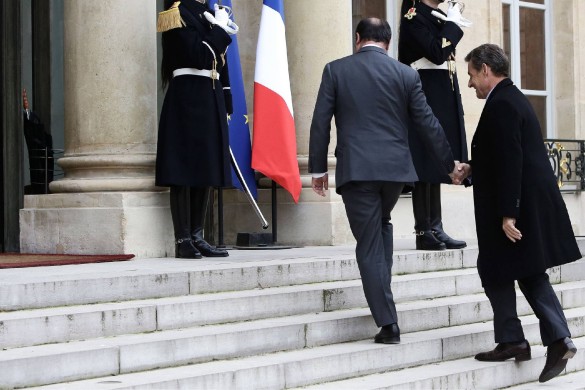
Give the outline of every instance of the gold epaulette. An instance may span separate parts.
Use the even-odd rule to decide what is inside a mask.
[[[172,29],[184,27],[186,25],[181,16],[179,9],[180,1],[176,1],[168,10],[163,11],[159,13],[157,24],[157,32],[164,32],[168,31]]]

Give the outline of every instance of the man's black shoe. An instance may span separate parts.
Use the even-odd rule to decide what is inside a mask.
[[[195,248],[200,251],[203,256],[210,257],[226,257],[230,254],[224,249],[219,249],[212,246],[204,240],[193,241]]]
[[[429,231],[422,231],[416,232],[416,250],[446,250],[446,245],[440,241],[433,235],[432,231],[428,230]]]
[[[568,336],[563,339],[559,339],[547,347],[547,357],[545,365],[542,372],[539,377],[539,382],[543,383],[553,378],[559,374],[565,369],[568,359],[574,357],[577,351],[577,349],[572,341]]]
[[[201,259],[202,256],[198,249],[194,246],[192,240],[189,238],[186,238],[177,240],[175,250],[175,257],[180,258]]]
[[[400,331],[397,322],[389,325],[383,326],[379,333],[375,335],[374,339],[375,343],[394,344],[400,343]]]
[[[494,350],[480,353],[475,356],[475,359],[481,361],[504,361],[514,357],[516,361],[526,361],[531,359],[531,351],[529,343],[525,340],[519,343],[499,343]]]
[[[432,233],[436,239],[444,243],[447,249],[461,249],[466,247],[467,245],[465,241],[457,240],[454,239],[447,235],[444,231],[440,230],[432,230]]]

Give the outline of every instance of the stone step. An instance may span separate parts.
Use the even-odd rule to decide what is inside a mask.
[[[236,322],[367,307],[360,280],[351,280],[255,290],[111,303],[0,313],[0,348],[5,349],[96,338],[184,328],[196,326]],[[432,313],[437,319],[441,318],[440,326],[462,324],[490,319],[492,314],[489,303],[483,294],[468,295],[482,291],[479,280],[474,269],[394,276],[393,284],[395,297],[401,311],[408,325],[412,316]],[[554,285],[565,308],[578,307],[585,304],[585,281]],[[452,296],[452,300],[435,300],[430,307],[428,301],[408,303],[415,299],[428,299],[433,297]],[[529,307],[519,294],[519,314],[529,313]],[[414,320],[422,325],[426,322]]]
[[[355,308],[367,306],[360,279],[336,282],[329,282],[222,293],[191,295],[167,298],[30,310],[0,313],[0,349],[112,336],[233,322]],[[393,287],[397,303],[417,299],[470,294],[482,291],[479,279],[474,268],[409,275],[394,276]]]
[[[125,364],[123,348],[120,348],[120,360],[112,350],[110,355],[101,359],[79,356],[75,359],[62,359],[54,355],[50,365],[38,370],[42,354],[37,350],[36,361],[2,366],[0,361],[1,372],[8,373],[5,380],[8,386],[30,386],[95,377],[91,379],[43,387],[47,389],[159,389],[163,388],[254,389],[279,389],[312,385],[325,382],[340,380],[382,372],[469,357],[480,351],[494,348],[492,322],[486,322],[403,334],[401,344],[393,345],[376,344],[369,340],[319,346],[228,360],[221,360],[132,373],[125,373],[128,368]],[[566,316],[573,336],[579,342],[578,347],[585,348],[585,342],[579,338],[585,336],[585,308],[565,310]],[[534,315],[521,317],[527,339],[535,345],[540,341],[538,321]],[[246,339],[208,338],[208,344],[215,343],[225,349],[244,343]],[[206,346],[194,344],[188,347],[194,352]],[[174,355],[178,365],[183,363],[180,356]],[[75,363],[75,374],[69,374],[73,369],[67,366]],[[116,370],[105,364],[120,365]],[[279,343],[291,342],[280,337]],[[264,335],[264,343],[271,335]],[[83,363],[87,371],[82,374]],[[150,349],[149,353],[159,352]]]
[[[538,377],[545,364],[546,347],[540,346],[532,346],[532,360],[518,363],[512,359],[504,362],[479,362],[471,357],[467,358],[425,365],[377,374],[303,387],[304,390],[384,390],[417,389],[461,389],[492,388],[533,389],[539,387],[562,389],[585,388],[585,344],[585,337],[573,339],[578,349],[577,355],[568,361],[566,370],[569,374],[557,377],[543,385],[538,383]],[[580,387],[575,387],[577,383]]]
[[[536,381],[509,387],[510,390],[532,390],[539,387],[560,390],[585,390],[585,367],[578,366],[578,362],[572,361],[576,358],[570,360],[567,366],[567,373],[561,376],[559,376],[546,383],[548,386],[541,384]],[[582,356],[583,354],[583,350],[578,351],[582,360],[585,360]],[[572,370],[576,368],[576,372]]]
[[[298,248],[267,253],[259,251],[232,251],[229,258],[196,260],[172,259],[141,259],[125,262],[76,265],[72,266],[29,268],[26,273],[19,269],[5,269],[0,275],[0,311],[6,311],[157,298],[229,291],[235,291],[313,283],[359,279],[359,271],[356,264],[353,246]],[[434,252],[416,251],[401,251],[395,253],[393,270],[396,275],[435,271],[451,270],[475,267],[477,248]]]

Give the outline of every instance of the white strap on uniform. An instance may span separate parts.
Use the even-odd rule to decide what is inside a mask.
[[[449,70],[448,61],[445,62],[439,65],[433,63],[429,60],[424,57],[410,64],[411,67],[416,70],[431,69]]]
[[[213,70],[203,70],[192,68],[181,68],[173,71],[173,77],[175,77],[185,75],[192,75],[206,77],[214,79],[219,80],[219,74],[216,72],[211,71]]]

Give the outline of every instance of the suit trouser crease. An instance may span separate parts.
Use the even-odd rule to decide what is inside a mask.
[[[541,338],[544,346],[549,346],[552,342],[565,337],[570,337],[570,333],[562,307],[551,285],[547,274],[543,273],[528,278],[518,279],[520,289],[530,305],[533,311],[539,320]],[[495,343],[517,342],[525,339],[521,324],[516,311],[516,294],[513,280],[492,286],[483,286],[494,313],[494,321]]]
[[[342,198],[344,202],[351,230],[356,240],[356,256],[361,277],[365,296],[377,326],[380,327],[397,322],[397,315],[391,287],[392,246],[391,226],[388,221],[392,209],[396,203],[403,187],[403,183],[381,182],[351,182],[344,185],[341,191]]]

